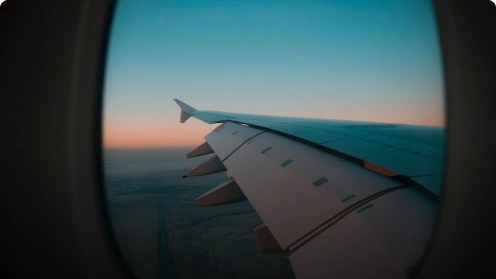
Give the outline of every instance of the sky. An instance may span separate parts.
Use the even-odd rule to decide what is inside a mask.
[[[341,119],[437,126],[444,126],[444,89],[441,50],[433,9],[429,0],[342,0],[228,1],[118,0],[111,28],[104,79],[103,143],[106,148],[194,147],[204,142],[204,137],[219,124],[209,125],[193,118],[179,124],[180,110],[172,98],[176,98],[198,109],[257,114],[331,119]]]

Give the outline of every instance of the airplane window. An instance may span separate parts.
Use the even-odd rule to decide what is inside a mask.
[[[445,106],[442,61],[436,20],[431,2],[427,0],[326,1],[310,0],[276,1],[144,1],[118,0],[115,7],[106,62],[103,121],[104,169],[107,204],[115,239],[125,260],[137,278],[346,278],[407,278],[419,264],[433,227],[442,194],[444,163]]]

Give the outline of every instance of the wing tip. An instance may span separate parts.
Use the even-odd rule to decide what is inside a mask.
[[[181,109],[183,111],[189,114],[190,113],[192,113],[196,111],[196,109],[181,101],[179,99],[173,98],[173,99],[178,105]]]
[[[177,103],[181,110],[180,117],[180,123],[182,123],[186,122],[186,120],[190,118],[193,113],[196,112],[196,109],[181,101],[179,99],[173,98],[173,100]]]

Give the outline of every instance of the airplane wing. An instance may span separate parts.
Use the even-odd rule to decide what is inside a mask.
[[[261,253],[287,252],[297,278],[406,278],[415,269],[429,240],[437,213],[443,173],[444,128],[435,127],[351,121],[268,116],[198,110],[174,98],[181,109],[180,122],[184,123],[190,116],[207,123],[223,123],[205,137],[206,142],[187,154],[188,158],[209,154],[214,154],[205,161],[189,171],[189,177],[227,171],[228,180],[196,199],[197,206],[213,206],[242,201],[248,199],[264,222],[253,230]]]

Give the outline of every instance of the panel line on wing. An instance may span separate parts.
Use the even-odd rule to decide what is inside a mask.
[[[398,151],[396,150],[390,150],[388,151],[387,151],[380,153],[364,157],[360,158],[363,159],[365,159],[373,157],[378,156],[389,153]]]
[[[265,132],[263,131],[261,132],[256,134],[251,137],[247,138],[243,143],[236,148],[221,161],[224,162],[226,160],[235,152],[245,144],[249,144],[255,140],[255,136],[256,137],[261,134]],[[233,135],[237,133],[239,131],[236,131],[236,132],[231,135]]]
[[[316,237],[343,218],[353,212],[358,208],[366,204],[379,197],[392,192],[398,190],[406,188],[415,188],[410,185],[403,185],[395,187],[386,189],[382,191],[378,192],[355,203],[347,207],[324,222],[306,234],[289,245],[288,244],[288,249],[290,252],[288,256],[292,254]]]
[[[321,131],[329,132],[348,137],[344,139],[333,140],[316,144],[320,145],[341,140],[345,140],[350,138],[357,139],[377,144],[382,146],[389,147],[421,156],[433,159],[438,161],[441,160],[437,157],[415,152],[407,148],[397,147],[397,146],[380,142],[385,139],[381,139],[373,140],[369,139],[355,136],[334,130],[329,129],[325,129],[325,127],[310,127],[298,124],[292,123],[284,123],[282,122],[268,121],[274,123],[282,123],[286,125],[313,129]],[[390,139],[395,139],[409,142],[419,144],[435,147],[439,147],[438,145],[417,141],[376,133],[350,128],[342,128],[336,125],[336,128],[343,129],[351,131],[356,131],[373,135],[386,137]],[[259,129],[263,129],[273,133],[279,134],[285,136],[295,137],[305,141],[311,142],[315,144],[314,142],[306,140],[298,135],[303,136],[308,132],[301,132],[293,134],[286,133],[282,131],[276,130],[277,126],[275,127],[266,127],[260,126],[252,124]],[[376,154],[366,157],[372,157],[381,154]],[[419,148],[417,146],[411,148]],[[236,120],[231,122],[237,122]]]
[[[349,137],[347,138],[342,138],[334,140],[327,141],[319,143],[317,144],[323,144],[333,142],[344,140],[349,139]]]
[[[429,176],[442,175],[442,173],[433,173],[429,174],[426,174],[420,175],[408,176],[412,178],[423,177]]]
[[[362,127],[353,128],[349,127],[344,127],[344,129],[352,130],[371,134],[376,135],[388,137],[393,139],[397,139],[409,141],[438,147],[443,147],[435,144],[419,141],[416,141],[409,139],[378,133],[370,132],[371,131],[366,131],[360,130],[364,128]],[[302,123],[306,123],[321,126],[317,128],[314,129],[317,129],[325,131],[330,131],[328,130],[324,130],[326,126],[330,127],[341,128],[340,126],[327,124],[328,125],[319,124],[308,122],[300,122]],[[286,123],[284,124],[298,125],[304,127],[309,127],[299,124]],[[406,124],[391,124],[394,125],[408,125]]]
[[[273,123],[282,123],[288,125],[314,129],[316,130],[330,132],[342,135],[367,141],[381,144],[379,141],[382,139],[372,140],[355,136],[327,128],[328,127],[334,127],[335,129],[339,129],[351,131],[355,131],[372,135],[380,136],[389,138],[423,144],[431,146],[440,147],[440,146],[430,143],[423,142],[419,141],[414,141],[414,140],[396,137],[394,136],[381,134],[368,131],[364,131],[357,128],[342,127],[335,125],[326,125],[318,124],[307,122],[300,122],[302,123],[306,123],[314,125],[318,125],[319,127],[312,126],[312,127],[307,126],[296,123],[292,123],[280,122],[270,121]],[[383,145],[389,146],[390,145],[384,144]],[[266,129],[272,129],[271,127]],[[285,132],[277,131],[283,133]],[[400,149],[402,148],[397,148]],[[403,149],[406,150],[408,149]]]

